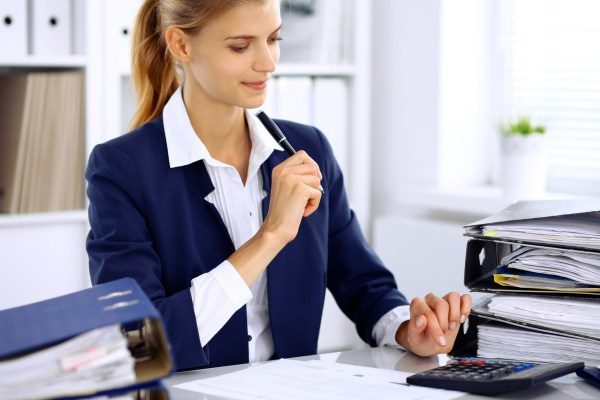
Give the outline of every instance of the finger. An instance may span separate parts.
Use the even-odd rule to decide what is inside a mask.
[[[443,297],[446,302],[448,303],[449,307],[449,321],[448,319],[449,326],[450,331],[455,331],[460,323],[461,313],[461,304],[460,295],[456,292],[450,292]]]
[[[291,166],[304,164],[313,165],[319,168],[317,163],[302,149],[291,156],[280,164],[283,168]]]
[[[317,210],[320,203],[321,198],[322,194],[320,190],[312,188],[311,189],[309,195],[310,196],[306,206],[305,209],[303,216],[307,217]]]
[[[425,296],[425,301],[428,306],[435,314],[439,324],[444,333],[448,330],[449,305],[444,299],[440,298],[433,293],[429,293],[429,294]]]
[[[426,317],[422,314],[422,310],[427,307],[424,303],[422,299],[417,297],[412,300],[409,308],[410,316],[410,325],[412,325],[411,329],[416,333],[420,333],[424,331],[427,325],[427,321]]]
[[[318,177],[322,180],[322,175],[317,165],[311,164],[301,164],[299,165],[287,166],[282,170],[282,174],[287,175],[313,175]]]
[[[443,331],[439,324],[437,315],[431,309],[425,302],[419,298],[415,298],[411,304],[411,308],[413,307],[413,303],[415,304],[414,315],[418,316],[423,315],[426,319],[426,332],[429,334],[433,341],[441,346],[445,346],[446,342]],[[411,309],[411,315],[414,313]],[[415,325],[416,327],[416,320]]]
[[[310,187],[315,189],[319,189],[320,184],[321,180],[319,177],[312,175],[301,175],[297,178],[301,181],[306,185]]]
[[[461,323],[465,322],[467,318],[470,313],[472,300],[470,295],[469,294],[465,294],[461,296],[461,304],[460,311],[461,315],[460,319]]]

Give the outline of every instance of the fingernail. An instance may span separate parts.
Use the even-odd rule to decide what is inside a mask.
[[[464,323],[466,321],[467,317],[466,315],[461,315],[460,321],[462,322],[460,323]]]
[[[424,317],[420,316],[416,319],[416,325],[418,328],[422,326],[423,326],[424,320],[423,322],[423,318]]]
[[[441,335],[438,339],[438,343],[442,346],[445,346],[446,345],[446,341],[444,337],[442,336]]]
[[[450,330],[453,331],[456,329],[456,322],[452,321],[450,325]]]

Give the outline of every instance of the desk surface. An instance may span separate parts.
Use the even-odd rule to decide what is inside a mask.
[[[412,354],[397,349],[386,347],[349,351],[302,357],[298,360],[307,360],[318,359],[346,364],[380,368],[417,373],[446,363],[447,357],[441,356],[426,358],[421,358]],[[576,399],[580,400],[600,398],[600,390],[577,378],[575,374],[570,374],[547,383],[524,391],[519,391],[495,397],[497,399],[524,399],[529,398],[534,399],[553,400]],[[165,380],[165,385],[168,389],[172,400],[196,400],[200,398],[198,393],[175,388],[171,386],[203,378],[213,377],[247,368],[248,364],[232,366],[184,372],[176,374]],[[491,398],[466,394],[459,399],[489,399]],[[203,396],[202,399],[217,399],[211,396]]]

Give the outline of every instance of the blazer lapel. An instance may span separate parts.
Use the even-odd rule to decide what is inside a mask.
[[[273,260],[269,265],[267,269],[267,286],[269,310],[269,317],[276,358],[282,351],[281,347],[282,343],[280,338],[285,335],[286,329],[285,325],[281,325],[281,308],[285,308],[286,305],[284,299],[285,293],[285,285],[282,285],[285,281],[286,268],[284,268],[285,252],[285,247]],[[288,157],[286,153],[279,151],[274,151],[268,159],[261,165],[261,172],[263,180],[263,185],[266,195],[262,202],[263,219],[266,218],[269,210],[272,172],[274,168]]]
[[[212,227],[209,227],[212,235],[220,235],[223,243],[225,244],[226,251],[228,255],[234,252],[235,248],[226,226],[221,216],[215,206],[205,198],[216,189],[215,188],[211,180],[203,160],[201,160],[191,164],[193,177],[199,190],[199,194],[202,199],[201,203],[206,212],[211,215],[213,222]]]

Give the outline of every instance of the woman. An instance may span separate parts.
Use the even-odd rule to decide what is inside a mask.
[[[354,321],[361,338],[372,345],[399,345],[422,356],[448,352],[470,310],[470,296],[451,293],[440,299],[432,293],[409,304],[397,290],[393,277],[366,243],[346,198],[341,171],[323,134],[313,127],[279,120],[278,124],[294,148],[304,150],[289,158],[248,110],[259,107],[265,101],[266,87],[279,59],[280,1],[146,0],[138,13],[134,37],[133,76],[140,103],[133,123],[136,130],[93,149],[87,170],[90,229],[87,243],[93,284],[130,276],[137,280],[163,316],[178,370],[226,365],[316,353],[325,289],[329,288],[345,314]],[[181,86],[174,64],[182,68],[183,82]]]

